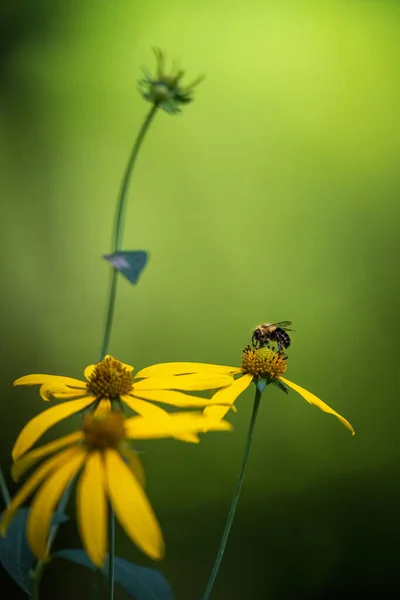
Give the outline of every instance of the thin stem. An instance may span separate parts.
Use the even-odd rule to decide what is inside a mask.
[[[123,226],[127,202],[129,184],[140,148],[151,123],[158,109],[158,104],[154,103],[144,121],[132,148],[122,181],[117,203],[113,236],[112,241],[112,252],[116,252],[121,249],[123,230]],[[114,314],[118,277],[118,270],[113,268],[111,277],[109,290],[106,321],[104,331],[100,360],[102,360],[108,351],[109,344]]]
[[[91,596],[92,600],[100,600],[101,596],[102,576],[101,571],[97,568],[95,572],[93,575],[91,590],[92,591]]]
[[[115,546],[115,518],[113,510],[110,507],[109,524],[109,552],[108,583],[108,596],[109,600],[114,600],[114,568]]]
[[[5,505],[7,506],[10,504],[11,500],[10,494],[1,468],[0,466],[0,486],[1,492]]]
[[[37,564],[35,569],[30,571],[30,600],[39,600],[39,587],[42,573],[44,566],[43,562],[39,561]]]
[[[211,594],[224,554],[235,514],[242,487],[250,451],[255,424],[262,394],[256,387],[256,392],[254,400],[253,409],[247,436],[245,446],[244,454],[240,471],[237,483],[231,503],[227,519],[214,565],[203,596],[201,600],[208,600]]]

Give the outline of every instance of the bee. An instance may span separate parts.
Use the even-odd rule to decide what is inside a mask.
[[[291,345],[291,339],[287,331],[293,331],[287,328],[292,324],[290,321],[283,321],[271,324],[265,323],[258,326],[254,331],[252,335],[252,343],[254,347],[262,348],[270,342],[276,342],[279,352],[282,352],[282,347],[286,349]]]

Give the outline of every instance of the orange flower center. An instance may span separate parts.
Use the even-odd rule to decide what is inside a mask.
[[[118,447],[125,438],[125,430],[124,423],[125,419],[122,412],[115,411],[96,415],[92,414],[86,415],[83,425],[83,430],[87,446],[91,449],[97,449],[114,448]]]
[[[264,379],[272,380],[277,378],[285,372],[287,368],[287,356],[282,352],[276,352],[266,347],[260,348],[255,348],[250,346],[246,346],[243,351],[242,358],[242,368],[244,373],[248,373],[256,377]]]
[[[133,385],[131,372],[119,361],[112,357],[108,356],[96,365],[94,371],[90,377],[87,386],[89,392],[93,395],[97,397],[112,399],[118,398],[124,394],[128,394],[132,389]]]

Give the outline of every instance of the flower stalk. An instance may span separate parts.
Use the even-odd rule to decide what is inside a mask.
[[[6,506],[10,504],[11,500],[10,494],[1,468],[0,466],[0,488],[4,503]]]
[[[253,435],[262,393],[257,386],[256,390],[251,418],[246,440],[243,458],[236,487],[233,496],[224,530],[214,565],[205,590],[202,600],[208,600],[210,596],[221,565],[236,511],[242,487],[250,453]]]
[[[158,104],[154,103],[147,115],[132,148],[122,181],[118,198],[115,219],[114,231],[112,241],[112,252],[116,252],[121,249],[123,233],[123,228],[127,202],[129,185],[136,161],[139,152],[146,134],[154,118],[158,108]],[[108,351],[111,332],[114,314],[117,289],[118,275],[118,270],[113,267],[110,282],[107,309],[106,319],[100,357],[101,361]]]

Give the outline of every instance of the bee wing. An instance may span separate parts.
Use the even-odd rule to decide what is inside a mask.
[[[286,327],[292,324],[292,322],[290,321],[283,321],[275,323],[271,324],[274,326],[283,327],[287,328]]]

